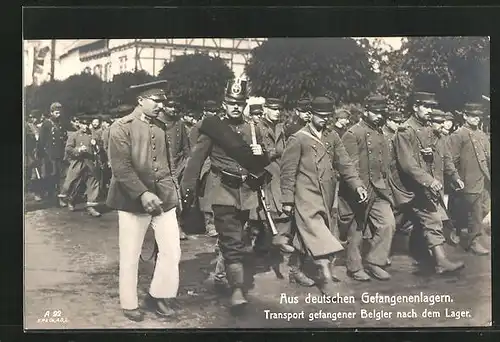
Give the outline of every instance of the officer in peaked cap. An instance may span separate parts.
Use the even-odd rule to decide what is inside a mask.
[[[404,207],[402,203],[396,203],[401,209],[406,208],[405,220],[412,222],[414,227],[410,237],[410,253],[422,266],[431,264],[435,265],[436,273],[441,274],[455,271],[464,267],[464,263],[449,261],[444,248],[443,221],[448,218],[443,203],[443,184],[445,174],[449,177],[456,188],[464,187],[451,158],[447,158],[446,149],[443,145],[435,146],[435,136],[428,124],[433,111],[438,105],[433,93],[423,92],[418,92],[413,95],[413,114],[395,136],[394,141],[395,156],[400,167],[398,175],[404,190],[415,195]]]
[[[337,237],[337,226],[332,211],[337,180],[336,171],[338,171],[351,190],[358,194],[357,200],[363,202],[367,199],[367,194],[355,168],[340,139],[335,132],[329,132],[325,130],[326,121],[333,113],[333,101],[326,97],[320,96],[313,99],[311,104],[312,118],[311,122],[288,139],[285,150],[281,159],[281,176],[280,180],[282,193],[283,211],[295,220],[296,236],[293,241],[293,246],[300,255],[302,259],[307,254],[313,258],[320,271],[318,285],[322,292],[327,295],[341,291],[335,284],[333,272],[335,255],[344,249]]]
[[[220,107],[221,106],[217,105],[216,101],[212,100],[209,100],[204,103],[204,107],[203,110],[205,115],[209,114],[216,115],[220,109]]]
[[[449,146],[452,157],[458,167],[458,172],[465,185],[463,190],[455,194],[456,200],[454,208],[450,206],[450,211],[457,226],[457,233],[463,228],[467,228],[468,234],[464,237],[457,237],[464,239],[469,251],[477,255],[485,255],[489,253],[488,249],[481,243],[481,237],[484,233],[482,222],[483,218],[490,212],[491,206],[490,202],[491,184],[491,143],[489,138],[479,127],[480,122],[484,117],[484,107],[479,103],[466,103],[463,110],[464,124],[449,136]]]
[[[333,116],[334,121],[333,128],[337,133],[341,138],[348,128],[351,120],[351,114],[347,109],[343,108],[336,110]]]
[[[389,110],[384,113],[385,123],[382,129],[388,140],[391,141],[394,136],[398,130],[399,126],[404,123],[407,119],[404,113],[396,110]],[[392,148],[392,143],[389,143],[390,147]]]
[[[285,125],[285,136],[287,139],[293,134],[305,126],[310,122],[311,118],[311,114],[310,110],[311,104],[311,99],[308,97],[303,97],[298,100],[295,107],[295,113],[291,117],[289,121]]]
[[[254,173],[260,172],[268,160],[261,145],[253,143],[252,125],[244,120],[243,111],[247,98],[247,80],[237,79],[227,83],[224,95],[223,105],[226,117],[222,121],[217,117],[205,118],[202,123],[199,136],[185,170],[181,188],[186,206],[190,205],[194,199],[196,183],[198,183],[201,171],[206,159],[210,157],[211,167],[211,173],[215,181],[210,190],[212,195],[209,200],[214,216],[215,227],[219,235],[218,245],[221,251],[228,282],[231,289],[230,307],[238,312],[248,301],[247,293],[253,284],[253,272],[248,263],[248,254],[251,250],[244,238],[245,226],[249,219],[250,211],[258,208],[258,199],[256,190],[249,184],[248,180],[253,178]],[[255,127],[257,142],[262,138],[259,129]]]
[[[134,321],[143,321],[144,315],[139,307],[137,291],[139,254],[146,231],[150,225],[155,228],[155,237],[158,247],[157,259],[149,293],[146,301],[150,309],[162,317],[168,317],[175,314],[173,301],[177,294],[179,283],[180,242],[176,208],[178,204],[178,195],[175,188],[175,178],[173,166],[169,160],[168,145],[165,132],[165,124],[160,122],[158,116],[164,111],[164,103],[167,99],[164,89],[166,81],[158,81],[129,87],[137,95],[137,105],[132,113],[115,121],[110,128],[108,151],[112,174],[106,205],[118,211],[119,221],[120,267],[119,283],[120,305],[126,317]]]

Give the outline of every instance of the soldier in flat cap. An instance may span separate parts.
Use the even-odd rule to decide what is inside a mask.
[[[280,122],[283,105],[283,100],[279,98],[267,98],[264,107],[264,115],[257,126],[262,134],[262,145],[265,151],[267,152],[271,162],[266,168],[271,176],[264,188],[270,207],[271,215],[278,231],[278,234],[272,238],[272,245],[278,248],[281,253],[284,254],[284,263],[287,264],[289,253],[293,252],[294,248],[289,243],[292,235],[291,228],[291,219],[282,212],[280,180],[280,160],[285,147],[285,139],[284,124]],[[257,226],[264,227],[266,222],[265,212],[259,207],[257,211],[252,211],[250,215],[251,220],[257,220]],[[269,233],[270,230],[268,226],[267,229],[259,229],[259,231]]]
[[[489,195],[491,188],[491,159],[490,142],[487,135],[478,128],[484,116],[483,106],[479,103],[467,103],[463,111],[464,125],[449,136],[448,141],[453,160],[458,169],[458,173],[465,184],[464,190],[453,195],[457,197],[454,208],[450,208],[454,217],[457,228],[468,228],[467,245],[472,252],[478,255],[486,255],[489,251],[480,243],[480,238],[483,233],[482,220],[490,212]]]
[[[69,136],[65,148],[65,159],[69,161],[69,165],[61,191],[59,195],[60,201],[65,203],[69,207],[70,211],[74,211],[75,201],[78,194],[78,190],[80,184],[85,184],[85,192],[87,199],[85,207],[88,214],[94,217],[100,217],[101,213],[97,211],[100,183],[99,184],[101,170],[99,160],[100,156],[98,142],[93,138],[90,125],[80,124],[80,129]]]
[[[179,265],[181,254],[179,231],[176,210],[179,200],[175,186],[176,176],[174,166],[170,159],[165,124],[157,118],[163,110],[166,97],[164,90],[165,81],[159,81],[132,87],[131,91],[136,91],[138,104],[132,113],[116,121],[110,126],[109,153],[112,176],[107,202],[108,207],[118,210],[119,227],[120,261],[119,284],[120,304],[126,317],[135,321],[142,321],[144,316],[139,307],[137,291],[139,255],[147,229],[151,225],[155,232],[155,239],[158,246],[158,254],[152,281],[146,303],[158,316],[167,317],[175,315],[174,307],[179,285]]]
[[[198,198],[199,209],[203,212],[205,227],[205,234],[210,237],[217,237],[218,234],[215,228],[211,202],[212,194],[212,190],[214,183],[214,175],[210,172],[211,166],[210,158],[206,158],[200,174],[200,180],[198,188],[196,190]],[[203,110],[203,115],[191,130],[189,138],[191,149],[195,146],[200,133],[200,128],[203,120],[208,117],[217,116],[220,106],[214,100],[209,100],[205,102]],[[224,278],[220,281],[225,284]]]
[[[61,125],[60,117],[63,109],[61,103],[55,102],[50,105],[50,112],[48,118],[44,120],[40,129],[37,151],[41,164],[41,174],[40,187],[36,192],[40,197],[54,200],[59,189],[62,171],[62,164],[64,156],[64,150],[66,135]],[[64,203],[59,204],[64,205]]]
[[[337,133],[324,131],[328,117],[333,114],[333,102],[327,97],[315,97],[311,104],[312,114],[311,123],[291,136],[288,141],[281,162],[281,183],[283,211],[294,218],[297,231],[293,241],[293,246],[303,255],[308,255],[312,257],[319,269],[319,275],[317,283],[324,294],[332,295],[338,292],[333,283],[334,279],[332,272],[334,263],[333,256],[344,249],[338,239],[338,232],[332,217],[332,209],[336,179],[335,169],[339,172],[352,191],[358,195],[357,200],[364,202],[367,198],[366,190]]]
[[[336,110],[333,118],[334,120],[333,128],[339,136],[341,139],[343,135],[349,127],[351,114],[347,109],[338,109],[340,110]]]
[[[453,262],[448,259],[444,247],[443,222],[447,217],[443,200],[443,183],[444,175],[448,175],[457,188],[464,187],[444,144],[437,143],[437,138],[432,128],[428,124],[432,111],[438,105],[433,93],[419,92],[413,95],[412,103],[414,112],[394,137],[394,148],[399,170],[399,179],[405,191],[412,193],[414,197],[410,202],[404,205],[407,210],[406,219],[412,220],[413,227],[410,237],[410,253],[418,261],[420,266],[432,266],[438,274],[456,271],[464,266],[464,262]]]
[[[285,137],[286,139],[304,127],[310,122],[311,118],[310,107],[311,103],[311,99],[307,97],[299,99],[296,105],[295,112],[290,121],[285,124]]]
[[[258,124],[261,120],[262,116],[264,113],[264,109],[262,105],[260,104],[253,104],[249,106],[249,114],[250,118],[254,121],[255,124]]]
[[[380,95],[372,95],[366,100],[365,111],[360,122],[349,128],[343,136],[342,141],[351,159],[368,191],[368,201],[359,205],[348,190],[346,192],[341,182],[340,194],[344,199],[353,215],[353,220],[349,228],[346,250],[346,264],[348,272],[355,280],[364,281],[370,280],[370,276],[380,280],[390,280],[390,274],[384,269],[390,252],[393,235],[395,228],[395,220],[393,214],[394,203],[388,179],[390,175],[390,155],[389,144],[382,131],[386,109],[386,100]],[[369,247],[365,255],[360,254],[363,241],[368,242]]]
[[[187,205],[192,202],[192,197],[204,162],[209,157],[211,161],[211,172],[214,177],[214,184],[211,190],[213,196],[211,200],[214,217],[215,227],[219,235],[219,246],[224,260],[227,277],[231,290],[230,307],[238,312],[248,301],[247,293],[253,285],[253,273],[250,267],[249,249],[244,239],[243,229],[249,218],[250,210],[258,208],[258,199],[256,189],[250,182],[255,174],[262,172],[267,160],[261,145],[253,143],[251,125],[244,120],[243,111],[247,97],[247,80],[237,79],[227,84],[223,106],[226,112],[226,118],[221,119],[216,116],[204,119],[200,128],[200,134],[187,165],[182,181],[183,197]],[[260,131],[256,128],[257,141],[260,141]],[[256,179],[262,179],[257,174]]]
[[[163,107],[163,111],[159,112],[158,119],[165,124],[166,130],[169,156],[172,167],[177,180],[178,185],[191,151],[189,136],[186,126],[181,119],[179,98],[172,94],[168,94]],[[179,225],[180,229],[180,236],[181,240],[185,240],[188,238],[182,228],[183,222],[181,221]]]

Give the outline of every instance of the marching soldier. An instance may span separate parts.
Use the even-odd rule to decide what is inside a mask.
[[[291,121],[285,124],[285,138],[288,139],[292,135],[304,127],[310,122],[311,118],[310,108],[311,100],[308,98],[302,98],[297,102],[295,110],[295,114],[292,118]]]
[[[389,111],[384,113],[385,119],[385,123],[382,130],[388,141],[392,141],[395,135],[399,128],[407,119],[403,112],[392,110],[394,111]],[[392,143],[388,145],[392,150]]]
[[[67,171],[65,180],[62,187],[61,192],[58,196],[63,206],[67,205],[70,211],[74,211],[74,201],[78,191],[79,184],[85,183],[86,187],[85,193],[87,198],[86,210],[90,216],[99,217],[102,215],[94,208],[98,205],[100,170],[100,155],[99,146],[100,142],[93,138],[89,125],[81,123],[79,131],[75,132],[68,137],[65,148],[65,159],[69,161],[69,166]]]
[[[283,106],[282,100],[277,98],[267,98],[264,107],[264,115],[257,126],[262,134],[262,141],[261,143],[271,162],[266,168],[271,177],[265,185],[264,190],[270,205],[270,212],[277,229],[278,234],[272,238],[272,245],[277,247],[285,256],[285,263],[288,255],[295,250],[289,243],[291,236],[291,219],[286,215],[282,211],[280,180],[280,160],[285,147],[284,125],[279,122],[281,113]],[[260,207],[256,211],[252,211],[250,215],[252,222],[259,226],[260,236],[269,236],[269,226],[264,229],[266,219],[264,209]]]
[[[244,227],[249,218],[250,210],[258,208],[258,199],[256,190],[251,181],[257,179],[261,181],[260,177],[267,160],[261,145],[252,143],[251,125],[243,119],[243,111],[247,97],[247,81],[238,79],[227,84],[223,106],[226,111],[226,117],[222,120],[215,116],[204,119],[200,128],[200,134],[187,165],[182,182],[182,186],[185,202],[189,203],[193,201],[194,190],[204,163],[208,156],[211,161],[211,172],[214,177],[211,200],[215,226],[219,236],[219,245],[223,258],[228,281],[232,291],[230,303],[232,309],[238,309],[248,302],[247,292],[253,285],[253,273],[248,266],[250,249],[244,240]],[[256,129],[256,134],[260,139],[260,132]]]
[[[445,241],[443,234],[443,222],[447,217],[443,202],[443,179],[445,174],[449,175],[459,190],[463,185],[451,159],[443,139],[438,140],[432,129],[428,124],[432,110],[437,104],[433,93],[419,92],[413,95],[413,114],[398,131],[394,138],[394,148],[399,170],[399,181],[403,188],[414,196],[410,203],[405,208],[412,211],[405,214],[406,218],[412,217],[414,221],[410,239],[410,252],[423,266],[426,261],[430,261],[438,274],[455,271],[464,267],[463,262],[453,262],[448,259],[443,245]],[[427,247],[422,251],[422,243]],[[434,260],[428,260],[431,255]],[[394,194],[395,198],[400,196]]]
[[[368,200],[364,203],[357,205],[355,200],[343,187],[341,182],[340,195],[344,197],[352,212],[354,217],[348,232],[348,240],[346,248],[346,264],[348,272],[355,280],[364,281],[369,281],[370,277],[365,270],[373,277],[380,280],[390,280],[390,275],[385,269],[389,255],[395,226],[395,221],[392,208],[394,204],[388,179],[390,175],[390,156],[389,145],[381,129],[384,122],[383,117],[386,110],[386,101],[381,95],[373,95],[368,98],[365,107],[365,111],[360,122],[349,128],[343,136],[342,141],[368,192]],[[361,256],[361,248],[363,241],[367,241],[369,245],[366,255]],[[363,268],[363,260],[366,264]]]
[[[210,237],[217,237],[218,234],[215,228],[213,214],[211,206],[211,189],[213,188],[214,178],[210,171],[211,167],[210,158],[207,158],[200,173],[200,183],[197,191],[197,195],[199,207],[202,212],[204,217],[205,229],[206,235]],[[195,146],[200,133],[199,129],[200,129],[203,119],[210,117],[217,116],[218,114],[219,107],[216,102],[212,100],[208,100],[204,106],[202,118],[197,122],[191,131],[189,137],[191,149]]]
[[[164,109],[158,116],[159,120],[165,123],[166,129],[167,140],[170,162],[175,176],[177,180],[176,187],[179,183],[187,161],[189,157],[191,150],[187,128],[181,119],[180,112],[180,105],[177,99],[172,95],[168,95],[164,105]],[[182,228],[182,221],[179,226],[180,228],[180,239],[185,240],[188,238]]]
[[[120,255],[119,282],[120,304],[126,317],[134,321],[142,321],[144,317],[143,312],[139,309],[137,292],[139,255],[147,229],[151,225],[155,231],[155,237],[158,247],[158,253],[153,277],[146,302],[155,313],[162,317],[169,317],[175,314],[174,307],[179,285],[179,265],[181,252],[176,208],[179,200],[175,186],[175,171],[170,163],[165,124],[156,118],[163,110],[163,104],[166,98],[163,88],[165,81],[158,81],[131,87],[138,92],[138,104],[132,113],[114,122],[110,128],[109,147],[109,154],[112,173],[112,178],[106,204],[111,208],[118,210]]]
[[[37,152],[41,163],[41,176],[39,194],[40,197],[50,199],[55,198],[59,188],[61,176],[66,136],[61,126],[60,117],[63,108],[60,103],[56,102],[51,104],[49,117],[44,120],[40,129]]]
[[[484,115],[482,105],[477,103],[466,103],[463,113],[465,123],[462,127],[449,136],[449,147],[451,151],[453,160],[458,170],[458,172],[465,185],[464,189],[460,193],[454,194],[456,200],[453,214],[458,228],[467,228],[468,234],[467,245],[470,251],[478,255],[485,255],[490,252],[480,243],[480,238],[483,233],[482,221],[489,211],[489,195],[491,184],[491,161],[490,142],[486,134],[479,129],[478,127]]]
[[[333,262],[332,257],[344,249],[337,238],[337,234],[331,211],[334,199],[334,192],[336,180],[335,170],[339,171],[345,181],[358,195],[361,202],[367,200],[367,193],[338,135],[334,132],[325,132],[324,127],[329,116],[333,114],[333,102],[325,97],[317,97],[312,102],[312,118],[311,123],[291,136],[288,141],[281,160],[281,185],[283,208],[283,212],[294,218],[297,231],[293,241],[293,246],[303,254],[308,254],[313,258],[320,271],[318,283],[323,293],[331,295],[337,292],[333,286]]]

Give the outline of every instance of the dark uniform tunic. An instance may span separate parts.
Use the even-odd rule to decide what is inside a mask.
[[[106,203],[110,208],[135,213],[146,213],[139,197],[146,191],[156,194],[163,203],[163,210],[168,211],[176,207],[179,200],[175,187],[167,156],[167,140],[164,126],[158,120],[152,120],[144,115],[136,108],[132,113],[114,122],[110,127],[109,148],[109,154],[112,173],[112,177]]]
[[[100,188],[99,187],[100,172],[98,156],[95,152],[96,147],[100,142],[93,138],[90,132],[79,131],[71,134],[68,138],[65,149],[66,158],[69,162],[69,166],[67,171],[65,180],[62,187],[61,195],[69,195],[69,201],[72,202],[77,192],[78,186],[81,182],[86,184],[86,188],[87,204],[94,207],[97,203]],[[86,152],[79,152],[78,149],[82,146],[86,146]]]
[[[487,135],[479,129],[475,130],[466,127],[462,127],[449,136],[448,145],[452,155],[453,161],[457,168],[459,174],[464,183],[464,189],[452,195],[456,198],[455,205],[450,207],[451,213],[455,222],[459,228],[468,228],[470,241],[482,234],[482,220],[490,210],[489,199],[489,195],[491,184],[491,172],[490,168],[491,162],[490,142]]]
[[[182,189],[195,189],[202,168],[206,159],[210,156],[211,168],[211,177],[213,177],[213,183],[210,190],[210,198],[214,215],[215,227],[219,235],[219,245],[226,264],[240,263],[244,261],[246,247],[243,237],[244,224],[248,221],[250,210],[257,208],[258,202],[257,193],[249,187],[247,183],[238,181],[238,177],[248,174],[248,171],[233,159],[227,155],[223,148],[213,143],[209,136],[201,133],[192,151],[191,157],[188,162],[182,180]],[[225,119],[233,130],[242,136],[245,142],[252,144],[250,123],[242,120]],[[256,127],[257,138],[260,142],[260,132]]]
[[[343,184],[341,184],[340,195],[349,207],[348,213],[340,212],[341,216],[347,215],[358,216],[357,220],[353,220],[348,233],[348,243],[346,248],[347,256],[346,262],[349,272],[356,272],[363,269],[362,258],[360,250],[364,236],[367,240],[370,247],[364,259],[369,263],[379,266],[385,266],[390,250],[395,224],[392,208],[394,203],[388,179],[390,172],[389,145],[381,129],[375,128],[363,120],[347,130],[343,137],[342,141],[368,192],[368,202],[361,204],[357,204],[356,199],[349,192],[344,190]],[[347,209],[341,205],[341,209]]]
[[[173,120],[169,120],[165,120],[166,128],[167,140],[169,147],[171,159],[172,167],[178,180],[180,178],[184,169],[191,150],[187,129],[183,121],[179,119]]]
[[[50,119],[46,119],[41,125],[38,146],[38,155],[41,160],[41,176],[42,180],[41,184],[42,188],[41,191],[47,193],[49,196],[56,193],[59,187],[61,178],[62,168],[66,138],[66,135],[60,124]]]
[[[38,127],[33,123],[29,122],[25,124],[25,149],[24,153],[25,157],[25,165],[27,181],[34,180],[32,179],[37,179],[36,171],[34,169],[37,165],[36,151],[39,132],[38,134]]]
[[[423,231],[423,235],[429,249],[444,243],[444,239],[442,229],[443,225],[442,221],[448,218],[442,204],[430,198],[429,187],[435,178],[443,184],[444,174],[448,175],[455,183],[459,179],[458,174],[454,166],[448,149],[443,138],[439,138],[430,127],[413,116],[406,121],[403,129],[397,132],[394,139],[394,147],[399,169],[399,177],[404,188],[415,195],[408,208],[413,210],[414,228],[418,227]],[[433,148],[433,162],[429,163],[424,160],[420,150],[429,147]],[[442,190],[439,195],[443,198]]]
[[[298,233],[292,242],[295,248],[314,257],[328,256],[344,249],[337,238],[338,234],[335,222],[332,218],[332,209],[337,178],[335,170],[339,172],[351,189],[355,189],[363,185],[338,135],[334,132],[323,132],[321,137],[317,136],[309,124],[289,138],[281,160],[281,182],[282,200],[284,204],[292,204],[294,208],[294,219],[296,223]]]

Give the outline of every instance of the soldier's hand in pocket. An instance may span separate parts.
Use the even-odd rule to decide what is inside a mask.
[[[151,192],[147,191],[140,196],[141,202],[143,207],[147,213],[152,214],[157,213],[162,211],[162,207],[160,206],[164,203],[158,198],[158,196]]]

